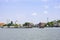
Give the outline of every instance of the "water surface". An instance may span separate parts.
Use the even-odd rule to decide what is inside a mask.
[[[7,28],[3,28],[1,29],[0,27],[0,40],[60,40],[60,28],[40,28],[42,29],[38,28],[26,28],[28,29],[24,28],[23,29],[21,28],[14,29],[13,27],[13,29],[9,28],[11,29]]]

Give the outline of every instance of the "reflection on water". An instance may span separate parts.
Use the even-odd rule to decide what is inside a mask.
[[[60,40],[60,28],[40,28],[42,29],[38,28],[29,28],[25,29],[27,28],[21,29],[23,28],[17,29],[13,29],[9,28],[11,29],[7,28],[8,29],[2,28],[4,29],[0,29],[0,40]]]

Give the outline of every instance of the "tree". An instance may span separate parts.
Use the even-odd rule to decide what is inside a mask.
[[[60,20],[56,21],[59,23],[60,23]]]
[[[27,22],[22,25],[24,26],[29,26],[29,24],[31,23]]]
[[[18,28],[18,24],[14,24],[14,28]]]
[[[27,22],[22,25],[25,27],[30,28],[34,25],[31,23]]]
[[[13,21],[12,20],[10,24],[11,24],[12,27],[13,25]]]
[[[54,22],[53,24],[53,22],[48,22],[47,24],[48,26],[53,27]]]
[[[11,24],[10,22],[8,25],[7,23],[8,28],[10,28]]]
[[[11,28],[9,27],[14,25],[12,20],[11,22],[7,24],[8,28]]]

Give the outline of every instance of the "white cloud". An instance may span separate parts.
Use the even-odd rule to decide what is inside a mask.
[[[10,0],[5,0],[7,2]]]
[[[9,2],[16,2],[20,0],[4,0],[2,1]]]
[[[49,0],[42,0],[40,1],[46,2]]]
[[[49,13],[47,12],[49,11],[44,11],[45,14]]]
[[[0,2],[8,2],[8,0],[0,0]]]
[[[32,13],[33,16],[36,16],[38,14],[36,13]]]
[[[54,8],[60,8],[60,4],[59,6],[55,6]]]
[[[47,5],[45,5],[44,8],[47,9],[50,7]]]
[[[12,2],[16,2],[20,0],[11,0]]]

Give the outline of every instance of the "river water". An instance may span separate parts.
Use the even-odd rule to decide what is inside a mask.
[[[0,28],[0,40],[60,40],[60,28]]]

